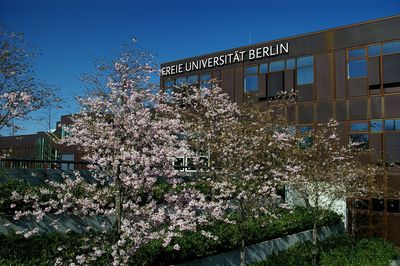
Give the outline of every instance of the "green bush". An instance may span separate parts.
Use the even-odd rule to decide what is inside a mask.
[[[339,265],[348,266],[376,266],[383,265],[387,266],[393,260],[399,257],[400,254],[392,244],[381,239],[363,239],[356,243],[347,235],[337,235],[329,238],[319,243],[320,257],[319,265],[326,266],[335,266]],[[253,266],[269,266],[292,265],[305,266],[312,265],[313,253],[313,247],[312,242],[308,241],[304,243],[298,243],[292,247],[285,251],[283,251],[268,258],[267,260],[253,264]]]
[[[236,225],[219,222],[210,227],[203,227],[205,231],[209,232],[218,237],[216,241],[208,238],[197,232],[185,232],[182,237],[174,239],[170,245],[164,248],[161,241],[152,241],[138,250],[131,259],[131,265],[168,265],[190,260],[213,254],[238,248],[241,240],[239,231]],[[86,234],[67,233],[69,234],[56,233],[34,236],[28,239],[23,238],[22,236],[13,234],[5,236],[0,236],[0,265],[30,265],[34,264],[51,265],[58,256],[65,258],[72,258],[83,251],[79,248],[86,245],[88,249],[95,245],[93,240],[101,234],[94,232]],[[298,208],[293,211],[282,210],[279,219],[274,219],[269,222],[267,217],[254,218],[245,224],[248,235],[247,244],[251,244],[282,236],[288,234],[310,229],[312,226],[312,213],[302,208]],[[324,219],[321,220],[319,225],[324,225],[336,223],[340,221],[340,216],[332,212],[325,212]],[[101,242],[106,249],[110,250],[111,245],[112,233],[110,232]],[[110,252],[99,259],[105,265],[109,264]],[[173,250],[172,246],[176,244],[180,245],[180,251]],[[60,246],[64,247],[62,251],[57,250]],[[92,239],[85,243],[84,239]]]

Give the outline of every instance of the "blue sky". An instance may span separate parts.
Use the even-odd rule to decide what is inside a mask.
[[[40,49],[42,54],[38,59],[35,70],[38,77],[58,87],[62,97],[66,99],[68,107],[60,111],[56,115],[72,113],[79,109],[73,98],[83,92],[83,85],[79,79],[81,73],[93,71],[93,60],[102,57],[111,57],[112,51],[118,49],[121,44],[129,42],[134,35],[138,40],[138,47],[155,53],[159,63],[249,44],[249,35],[251,35],[251,43],[255,43],[344,25],[392,15],[400,14],[400,0],[310,1],[231,1],[204,0],[200,1],[159,1],[51,0],[0,0],[0,23],[13,30],[25,33],[25,38]],[[25,134],[46,129],[43,125],[32,122],[24,122],[25,129],[18,134]]]

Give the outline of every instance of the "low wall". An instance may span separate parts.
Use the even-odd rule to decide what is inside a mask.
[[[0,215],[0,234],[6,234],[12,231],[20,231],[24,232],[38,228],[40,233],[63,232],[73,231],[79,233],[88,232],[90,229],[98,231],[109,230],[114,222],[114,218],[104,217],[105,218],[95,217],[82,217],[74,215],[70,215],[62,214],[58,215],[52,214],[46,214],[40,222],[38,222],[34,219],[21,218],[20,220],[14,220],[13,216],[7,215]],[[58,228],[53,227],[52,224],[57,221]]]
[[[247,246],[245,249],[246,264],[252,263],[263,260],[275,253],[288,249],[291,246],[298,242],[302,242],[312,240],[312,230],[308,230],[299,233],[288,235],[284,237],[271,240]],[[231,266],[240,265],[240,249],[222,253],[180,264],[182,266],[204,266],[213,265],[218,266],[227,265]],[[331,225],[318,228],[318,232],[319,240],[321,240],[344,231],[344,226],[341,222],[340,224]]]

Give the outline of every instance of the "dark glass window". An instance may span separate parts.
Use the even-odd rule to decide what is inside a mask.
[[[258,71],[257,66],[253,66],[251,67],[247,67],[244,69],[244,73],[245,75],[254,74],[258,74]]]
[[[207,73],[209,74],[204,74],[200,76],[200,82],[202,83],[209,82],[211,79],[211,74]]]
[[[260,64],[259,69],[260,73],[264,74],[267,73],[268,73],[268,64],[266,63],[262,64]]]
[[[372,199],[372,207],[373,211],[380,212],[384,211],[384,199]]]
[[[353,60],[349,61],[348,66],[348,78],[355,78],[366,77],[367,75],[367,64],[365,59],[361,59],[357,60]]]
[[[362,49],[357,49],[349,50],[349,53],[348,51],[349,58],[361,57],[365,57],[365,50],[364,48]]]
[[[286,61],[286,69],[295,69],[296,65],[296,60],[294,59],[289,59],[287,60]]]
[[[187,82],[189,85],[193,85],[198,83],[198,75],[192,75],[194,76],[190,76],[187,78]]]
[[[396,53],[400,53],[400,41],[395,41],[397,42],[384,43],[383,46],[383,54],[389,54]]]
[[[297,67],[300,68],[300,67],[313,66],[314,64],[314,57],[312,56],[304,56],[306,57],[301,57],[297,59]]]
[[[245,92],[257,92],[258,90],[258,76],[256,75],[251,75],[249,76],[245,76],[244,81],[244,88]]]
[[[355,200],[354,205],[355,209],[362,209],[366,210],[369,209],[369,201],[367,200]]]
[[[211,88],[211,84],[210,82],[211,78],[211,74],[207,73],[209,74],[204,74],[200,76],[200,83],[202,88]]]
[[[313,127],[311,126],[300,126],[299,129],[300,133],[303,134],[307,133],[312,131]]]
[[[284,70],[285,66],[285,62],[282,60],[283,61],[279,61],[271,62],[269,65],[270,72],[279,71],[280,71]]]
[[[167,80],[169,81],[165,81],[164,84],[164,88],[172,88],[174,84],[174,80]]]
[[[350,130],[353,131],[368,131],[368,123],[351,123],[351,125]]]
[[[174,169],[180,171],[184,171],[184,158],[176,158],[174,164]]]
[[[301,85],[310,84],[314,83],[314,68],[312,67],[303,67],[305,68],[301,68],[297,69],[297,85]]]
[[[185,84],[186,84],[186,77],[182,78],[176,79],[176,84],[177,86],[181,86]]]
[[[368,134],[366,133],[360,133],[358,134],[350,134],[350,143],[354,145],[355,147],[360,148],[367,149],[369,146],[369,141]]]
[[[369,57],[378,56],[380,55],[381,51],[381,45],[373,45],[368,47],[368,53]]]
[[[387,202],[387,211],[390,212],[395,213],[399,213],[400,211],[400,207],[399,200],[397,199],[388,199]]]
[[[393,119],[389,120],[385,120],[385,130],[388,131],[400,130],[400,119]]]
[[[313,127],[311,126],[300,126],[299,129],[300,134],[304,136],[303,137],[299,142],[299,147],[302,148],[306,148],[312,145],[313,141],[311,134]]]
[[[383,129],[383,121],[381,120],[371,120],[371,132],[381,132]]]

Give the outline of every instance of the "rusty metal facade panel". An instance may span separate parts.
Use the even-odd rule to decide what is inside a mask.
[[[229,69],[225,69],[221,70],[221,84],[222,90],[223,92],[228,94],[231,100],[234,101],[234,89],[233,91],[235,81],[234,78],[234,69],[230,68]]]
[[[335,71],[336,91],[336,98],[345,98],[346,96],[346,62],[345,51],[340,51],[335,53]]]
[[[334,58],[332,53],[316,55],[316,96],[317,100],[324,99],[330,99],[334,98]]]

